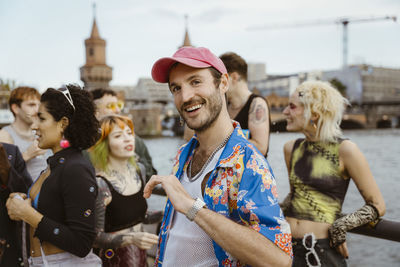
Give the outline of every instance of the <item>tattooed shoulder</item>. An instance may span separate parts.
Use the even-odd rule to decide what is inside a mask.
[[[253,123],[258,124],[265,122],[268,118],[267,113],[267,106],[264,100],[257,98],[252,102],[252,103],[250,107],[249,114],[249,121]]]

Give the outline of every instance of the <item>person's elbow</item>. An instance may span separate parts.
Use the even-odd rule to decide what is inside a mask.
[[[286,255],[283,261],[282,262],[281,266],[284,267],[291,267],[292,265],[292,258],[288,255],[286,253]]]
[[[268,145],[264,145],[260,144],[258,148],[259,148],[259,149],[262,154],[262,155],[266,155],[268,149]]]
[[[85,235],[82,235],[78,238],[74,239],[73,243],[69,243],[70,248],[69,252],[73,254],[78,257],[83,258],[87,256],[91,251],[94,246],[94,243],[96,238],[96,234],[95,232],[91,232],[89,233],[85,233]]]
[[[262,266],[281,267],[288,267],[292,266],[292,258],[288,254],[284,253],[279,255],[277,253],[273,259],[270,258],[266,260],[268,261],[264,261],[260,263],[254,264],[254,266]]]
[[[292,257],[286,252],[280,248],[274,245],[273,246],[275,247],[264,247],[269,249],[267,250],[269,251],[264,251],[263,253],[258,255],[260,257],[256,257],[257,261],[249,265],[254,266],[261,266],[282,267],[288,267],[292,266]]]
[[[275,263],[272,265],[275,267],[275,266],[284,267],[288,267],[292,266],[292,257],[286,253],[282,251],[279,256],[279,260]]]
[[[268,148],[268,144],[266,144],[255,139],[251,139],[250,141],[254,144],[261,153],[262,155],[266,155]]]

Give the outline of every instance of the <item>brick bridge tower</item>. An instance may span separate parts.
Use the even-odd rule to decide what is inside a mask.
[[[109,88],[109,83],[112,79],[112,68],[106,64],[106,41],[100,37],[98,28],[97,26],[95,14],[94,15],[93,24],[91,34],[89,38],[85,40],[86,56],[86,61],[85,65],[80,68],[81,79],[84,83],[85,90],[90,90],[98,88]],[[95,10],[95,4],[94,7]]]

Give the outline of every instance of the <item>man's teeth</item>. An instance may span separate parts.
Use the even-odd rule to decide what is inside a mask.
[[[190,112],[191,111],[198,109],[202,107],[202,104],[198,104],[198,105],[193,106],[186,109],[186,111]]]

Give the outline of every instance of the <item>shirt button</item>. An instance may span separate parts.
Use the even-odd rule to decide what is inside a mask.
[[[61,157],[59,160],[59,163],[63,164],[65,162],[65,158]]]
[[[12,155],[8,155],[8,160],[11,160],[12,159]]]
[[[60,230],[58,229],[60,228],[55,228],[53,231],[54,234],[57,235],[58,235]]]
[[[89,189],[90,192],[94,192],[95,189],[92,185]]]
[[[91,210],[89,209],[84,212],[84,216],[87,217],[91,215]]]

